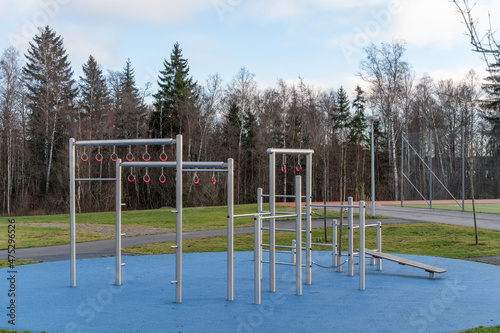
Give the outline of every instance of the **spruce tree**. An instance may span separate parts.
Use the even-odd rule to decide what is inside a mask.
[[[59,170],[59,162],[57,154],[57,148],[65,143],[69,135],[68,131],[69,127],[68,121],[74,117],[73,99],[76,92],[74,88],[73,72],[63,44],[63,39],[47,26],[41,30],[33,39],[26,55],[26,64],[23,68],[23,78],[27,92],[26,96],[29,119],[30,142],[31,148],[34,153],[33,162],[35,173],[35,181],[41,191],[47,193],[52,180],[57,178],[53,170]]]
[[[130,59],[128,59],[124,68],[120,76],[118,102],[116,113],[117,134],[119,138],[129,139],[142,137],[144,130],[142,124],[142,118],[145,112],[145,108],[142,102],[139,91],[136,86],[135,75]]]
[[[155,99],[154,105],[155,109],[151,116],[150,123],[150,131],[154,137],[173,137],[177,134],[182,133],[185,129],[185,119],[191,111],[196,110],[196,102],[198,98],[197,85],[189,75],[189,68],[187,59],[183,58],[182,50],[178,42],[176,42],[170,56],[170,61],[164,60],[164,69],[160,71],[158,84],[159,88],[158,92],[153,96]]]
[[[367,126],[365,112],[365,106],[366,102],[362,88],[358,85],[355,90],[356,94],[354,101],[352,103],[352,107],[354,112],[349,126],[350,130],[349,138],[352,143],[360,144],[362,142],[368,140],[366,134],[365,134]]]
[[[92,55],[90,55],[88,60],[82,67],[84,77],[80,76],[79,90],[80,98],[80,107],[83,120],[89,120],[86,128],[89,132],[87,138],[91,139],[98,135],[101,139],[108,132],[109,135],[109,115],[110,103],[109,90],[106,83],[106,79],[100,66]]]

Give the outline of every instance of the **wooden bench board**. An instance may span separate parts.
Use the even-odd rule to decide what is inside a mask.
[[[384,259],[396,262],[402,265],[406,265],[425,270],[430,273],[442,273],[447,272],[447,270],[440,268],[424,264],[410,260],[399,257],[392,255],[376,251],[365,249],[365,253],[370,255],[376,258]]]

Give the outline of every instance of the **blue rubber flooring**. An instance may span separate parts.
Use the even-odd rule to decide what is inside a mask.
[[[16,326],[8,324],[9,286],[9,269],[0,269],[2,321],[0,327],[21,330],[57,332],[451,332],[475,327],[500,325],[500,266],[462,260],[406,255],[402,257],[447,269],[446,273],[436,275],[436,279],[430,279],[425,271],[384,261],[382,271],[376,271],[376,266],[366,265],[366,291],[358,290],[357,265],[354,277],[347,277],[347,265],[340,274],[334,270],[313,266],[312,285],[303,285],[303,296],[295,296],[295,267],[277,265],[275,293],[269,293],[268,264],[263,264],[262,305],[253,305],[253,254],[249,252],[235,252],[235,301],[226,302],[226,253],[207,253],[183,254],[183,303],[175,304],[175,286],[169,283],[175,279],[175,255],[140,256],[124,257],[122,286],[114,285],[114,258],[82,259],[77,261],[77,288],[69,288],[69,261],[53,262],[16,267]],[[331,254],[324,252],[313,252],[313,261],[326,265],[331,264]],[[289,260],[289,256],[283,255],[279,260]]]

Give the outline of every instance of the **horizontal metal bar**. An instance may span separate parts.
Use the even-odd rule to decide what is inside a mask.
[[[295,198],[295,195],[275,195],[275,198]],[[262,197],[268,197],[271,195],[267,194],[263,194]],[[301,198],[307,198],[307,196],[301,196]]]
[[[116,181],[116,178],[78,178],[74,180],[77,181]]]
[[[275,245],[276,248],[282,248],[293,249],[296,247],[291,246],[281,245]],[[261,244],[262,246],[269,247],[269,244]]]
[[[291,217],[295,217],[298,215],[296,214],[281,214],[283,215],[267,216],[263,216],[262,219],[269,219],[278,218]]]
[[[275,250],[275,253],[281,253],[290,254],[293,252],[291,251],[286,251],[282,250],[284,251],[279,250]],[[264,252],[269,252],[269,250],[265,249],[261,250]]]
[[[171,145],[176,143],[176,139],[163,138],[165,139],[139,139],[117,140],[93,140],[75,141],[73,146],[115,146],[138,145]]]
[[[277,148],[271,148],[267,149],[267,151],[268,154],[272,154],[270,153],[281,154],[298,155],[305,154],[313,154],[314,152],[314,150],[310,149],[295,149]]]
[[[332,247],[334,245],[330,244],[315,243],[311,243],[311,245],[316,246]],[[306,244],[304,241],[303,244]]]
[[[296,264],[295,263],[281,262],[276,261],[275,264],[284,265],[292,266],[296,266]],[[265,260],[260,261],[263,263],[269,263],[269,261]],[[306,267],[306,265],[304,264],[300,265],[303,267]]]
[[[287,229],[279,228],[275,228],[275,231],[281,231],[292,232],[296,232],[296,230],[294,229]],[[271,228],[264,227],[260,230],[268,230]],[[302,232],[306,232],[306,230],[302,230]]]
[[[313,208],[359,208],[359,205],[334,205],[316,204],[311,204],[310,207]]]
[[[269,214],[269,212],[265,212],[267,213],[253,213],[243,214],[233,215],[233,218],[244,217],[255,217],[257,215]]]
[[[124,167],[142,167],[159,168],[157,167],[173,168],[177,167],[176,162],[163,162],[159,161],[147,162],[141,162],[139,161],[135,162],[123,162],[120,164]],[[185,167],[189,169],[194,168],[207,168],[220,169],[227,168],[227,163],[223,162],[201,162],[189,161],[183,161],[182,164],[183,172]],[[200,169],[196,171],[201,171]]]
[[[215,172],[222,173],[226,173],[229,171],[226,169],[214,169],[210,168],[212,169],[184,169],[181,171],[186,172]]]

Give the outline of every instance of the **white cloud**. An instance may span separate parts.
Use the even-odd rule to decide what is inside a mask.
[[[106,38],[98,33],[99,28],[92,29],[81,27],[72,27],[64,32],[71,38],[65,38],[64,43],[68,53],[74,65],[86,63],[86,62],[91,54],[103,68],[115,68],[122,59],[118,58],[112,50],[117,49],[117,38],[108,38],[111,36],[118,36],[118,32],[114,32],[112,28],[108,28]]]
[[[165,25],[175,24],[193,20],[196,13],[213,6],[213,2],[204,0],[185,0],[181,1],[171,0],[145,0],[141,1],[133,0],[78,0],[73,3],[74,9],[92,17],[106,18],[114,21],[123,19],[125,24],[127,20],[138,20],[150,23]]]
[[[409,43],[420,46],[435,45],[446,48],[463,41],[463,36],[461,33],[463,29],[460,18],[453,5],[449,0],[422,0],[418,1],[410,0],[402,0],[400,14],[396,16],[397,24],[395,28],[395,33]]]

